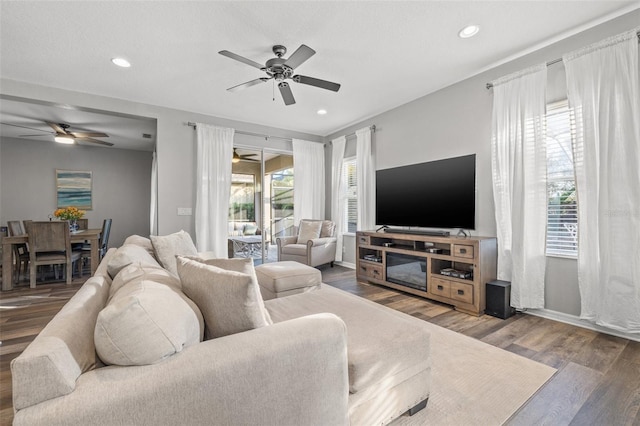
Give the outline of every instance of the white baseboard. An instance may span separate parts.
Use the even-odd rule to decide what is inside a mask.
[[[339,262],[335,262],[335,264],[341,266],[351,269],[356,269],[356,265],[351,263],[341,261]]]
[[[640,342],[640,335],[636,334],[628,333],[623,332],[600,326],[587,321],[583,320],[576,316],[546,309],[526,309],[523,313],[557,321],[583,328],[635,341]]]

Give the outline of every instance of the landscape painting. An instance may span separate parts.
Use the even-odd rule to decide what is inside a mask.
[[[72,206],[82,210],[92,210],[92,171],[56,170],[57,208],[63,208]]]

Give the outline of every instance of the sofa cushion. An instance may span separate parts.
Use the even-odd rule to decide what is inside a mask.
[[[205,322],[205,339],[220,337],[268,325],[257,283],[251,275],[223,269],[179,256],[177,260],[177,268],[185,294],[193,300],[199,307],[203,314]]]
[[[365,392],[368,387],[377,383],[383,383],[389,387],[406,380],[420,371],[430,367],[430,335],[421,320],[332,287],[323,284],[319,290],[266,301],[265,304],[275,323],[312,314],[327,312],[335,314],[347,324],[349,384],[351,393]]]
[[[116,277],[121,270],[133,263],[146,264],[152,266],[160,267],[160,265],[152,255],[144,247],[134,244],[126,244],[121,246],[111,258],[107,264],[107,272],[112,279],[116,278]]]
[[[264,306],[264,302],[260,290],[259,282],[255,268],[253,263],[253,259],[247,258],[238,258],[228,259],[207,257],[203,257],[201,252],[196,256],[185,256],[185,258],[226,270],[243,273],[251,276],[252,282],[252,286],[257,292],[256,299],[258,302],[260,310],[264,313],[266,324],[271,324],[273,323],[268,312]]]
[[[136,235],[131,235],[125,239],[123,245],[131,244],[140,246],[141,247],[148,251],[150,255],[152,255],[155,259],[155,254],[152,243],[150,239],[142,236]]]
[[[123,284],[112,296],[108,304],[98,315],[94,336],[97,353],[104,363],[119,365],[144,365],[156,363],[180,351],[184,348],[201,341],[203,333],[203,321],[196,305],[180,292],[180,281],[163,269],[142,267],[133,263],[118,274],[131,280]]]
[[[183,230],[180,231],[169,235],[161,236],[152,236],[150,237],[158,260],[162,266],[170,272],[177,276],[176,261],[176,255],[197,255],[197,250],[189,234]]]
[[[297,244],[306,244],[308,240],[319,238],[322,226],[322,221],[309,221],[302,220],[300,223]]]

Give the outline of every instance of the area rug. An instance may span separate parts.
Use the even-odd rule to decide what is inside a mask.
[[[426,408],[412,416],[405,415],[392,422],[392,426],[444,425],[467,426],[480,425],[484,426],[501,425],[514,413],[552,377],[556,369],[427,322],[431,332],[432,372],[432,381],[431,394]]]

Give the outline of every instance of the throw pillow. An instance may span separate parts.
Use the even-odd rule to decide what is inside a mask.
[[[256,235],[258,227],[254,224],[246,224],[243,229],[243,235]]]
[[[332,221],[324,220],[326,221],[322,221],[322,223],[320,235],[321,238],[326,237],[331,237],[334,235],[335,229],[335,223]]]
[[[153,276],[141,268],[135,281],[124,286],[115,293],[106,307],[99,313],[96,323],[94,335],[95,346],[99,357],[105,364],[122,365],[144,365],[156,363],[180,351],[184,348],[200,342],[202,337],[200,320],[198,314],[188,302],[186,297],[174,288],[180,284],[168,282],[178,280],[162,269],[151,269]],[[160,282],[164,279],[166,283]]]
[[[203,313],[205,324],[205,339],[220,337],[241,332],[268,325],[265,319],[263,309],[251,275],[239,272],[226,270],[180,256],[177,259],[177,267],[184,293],[195,302]]]
[[[258,302],[260,310],[263,312],[266,323],[269,325],[274,324],[269,313],[265,307],[255,269],[253,259],[247,258],[234,258],[230,259],[216,258],[203,258],[200,253],[198,257],[190,256],[185,256],[185,258],[226,270],[243,273],[251,276],[252,281],[251,285],[256,293],[255,297]]]
[[[322,225],[322,221],[307,221],[301,220],[300,225],[299,232],[297,242],[299,244],[306,244],[308,240],[319,238],[321,230]]]
[[[197,250],[189,234],[183,230],[176,233],[164,236],[151,236],[151,241],[158,260],[163,267],[172,273],[177,276],[176,261],[176,255],[197,255]]]

